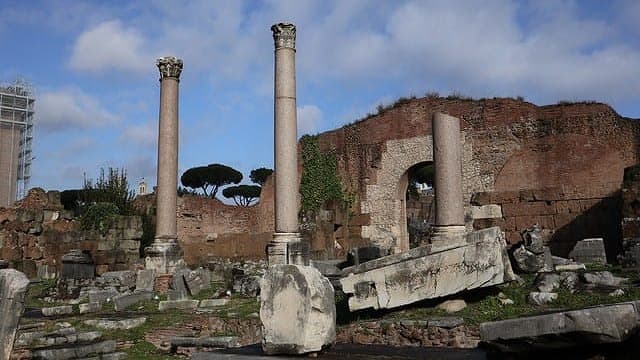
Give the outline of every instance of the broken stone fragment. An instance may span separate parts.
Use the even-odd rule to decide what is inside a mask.
[[[340,279],[344,293],[350,295],[348,308],[352,311],[369,308],[394,308],[426,299],[432,299],[446,296],[472,289],[496,285],[515,279],[506,251],[506,245],[503,232],[497,226],[473,232],[466,235],[465,243],[446,249],[432,250],[430,246],[418,247],[403,253],[387,256],[355,267],[352,274]]]
[[[582,309],[486,323],[480,324],[480,333],[481,339],[485,344],[504,352],[528,352],[534,350],[541,350],[556,349],[597,344],[621,343],[635,334],[640,324],[637,310],[640,303],[636,302],[629,302]]]
[[[436,306],[437,309],[440,309],[445,311],[448,313],[453,313],[458,312],[462,310],[467,307],[467,305],[465,301],[461,299],[456,299],[454,300],[448,300],[441,303]]]
[[[25,274],[13,269],[4,269],[0,271],[0,359],[4,360],[10,358],[19,321],[24,309],[24,298],[29,281]]]
[[[592,238],[590,239],[585,239],[577,242],[573,249],[569,254],[569,257],[580,263],[591,264],[591,263],[605,265],[607,262],[606,254],[604,244],[604,240],[601,238]]]
[[[324,347],[332,345],[336,338],[335,326],[336,316],[334,290],[329,280],[322,276],[316,268],[310,266],[292,265],[273,265],[266,271],[261,282],[261,299],[260,316],[263,327],[263,338],[262,347],[266,354],[301,354],[320,351]]]
[[[553,265],[551,253],[549,248],[544,245],[539,253],[534,252],[524,245],[522,245],[513,251],[513,257],[519,270],[526,273],[546,272],[553,271]]]
[[[528,302],[533,305],[538,305],[538,306],[547,304],[557,300],[558,295],[557,293],[549,292],[531,292],[528,296]]]
[[[596,286],[601,286],[616,287],[628,281],[628,278],[616,277],[611,273],[607,271],[598,271],[600,272],[586,273],[582,275],[583,280],[588,284]]]

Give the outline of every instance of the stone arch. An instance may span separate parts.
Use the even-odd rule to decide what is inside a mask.
[[[432,137],[428,135],[419,137],[391,140],[385,143],[386,147],[381,156],[376,173],[376,183],[367,185],[364,198],[361,202],[361,213],[370,215],[370,224],[362,227],[362,238],[368,238],[371,244],[382,248],[389,249],[393,252],[405,251],[409,249],[409,241],[407,229],[405,196],[408,183],[408,172],[411,167],[420,163],[433,161]]]

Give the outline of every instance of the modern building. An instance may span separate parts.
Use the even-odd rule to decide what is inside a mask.
[[[0,85],[0,207],[6,207],[12,205],[16,200],[24,197],[29,187],[31,165],[33,157],[32,152],[34,105],[35,101],[33,91],[30,85],[23,80],[19,79],[9,85]]]

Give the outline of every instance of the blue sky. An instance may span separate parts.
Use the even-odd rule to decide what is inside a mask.
[[[37,97],[32,185],[54,190],[82,187],[83,174],[94,178],[101,167],[125,167],[133,184],[144,176],[150,185],[155,184],[159,84],[155,58],[172,54],[185,60],[180,86],[180,171],[211,163],[225,163],[243,172],[247,181],[250,169],[273,165],[273,44],[270,25],[284,20],[297,24],[297,69],[299,133],[314,133],[336,128],[373,111],[378,104],[391,102],[398,97],[436,91],[443,95],[458,92],[472,97],[519,96],[539,105],[565,100],[595,100],[610,103],[621,115],[640,119],[640,1],[402,1],[398,0],[182,1],[0,1],[0,81],[10,82],[19,74],[34,84]]]

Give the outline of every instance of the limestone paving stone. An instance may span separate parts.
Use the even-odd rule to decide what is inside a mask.
[[[219,307],[227,305],[229,301],[229,299],[205,299],[200,301],[199,307],[204,308],[215,307]]]
[[[61,360],[81,358],[93,354],[113,353],[116,349],[116,342],[111,340],[101,342],[92,344],[77,346],[62,348],[57,348],[37,350],[33,352],[34,358],[46,360]]]
[[[65,305],[63,306],[59,306],[43,308],[41,309],[43,316],[48,317],[67,315],[73,314],[73,307],[69,305]]]
[[[147,319],[146,317],[134,317],[136,318],[121,319],[117,320],[109,319],[89,319],[82,322],[87,325],[107,330],[127,330],[132,329],[141,325],[145,323]]]
[[[187,300],[172,300],[160,301],[158,306],[159,311],[165,311],[171,309],[189,310],[193,310],[197,308],[199,304],[199,300],[191,300],[185,299]]]

